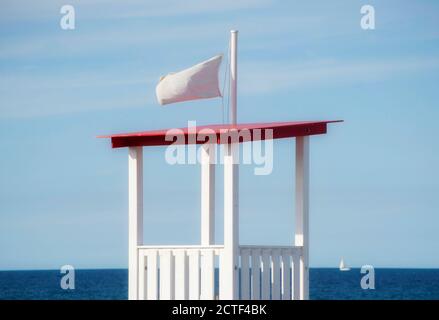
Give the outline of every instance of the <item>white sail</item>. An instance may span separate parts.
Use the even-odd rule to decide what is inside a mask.
[[[343,257],[340,262],[339,269],[341,271],[349,271],[350,269],[350,268],[346,266]]]
[[[158,102],[162,105],[192,100],[212,98],[221,96],[219,85],[218,71],[222,60],[222,55],[219,55],[182,71],[174,73],[171,73],[161,78],[156,88],[156,94]]]

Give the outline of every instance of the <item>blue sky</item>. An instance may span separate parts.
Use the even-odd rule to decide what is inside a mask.
[[[328,135],[312,137],[311,145],[311,267],[335,267],[342,255],[349,265],[371,264],[377,267],[439,267],[439,169],[438,127],[439,39],[439,3],[431,1],[235,1],[68,1],[76,10],[76,29],[68,32],[60,28],[60,8],[66,1],[47,1],[31,2],[6,0],[0,7],[0,269],[58,268],[66,263],[82,268],[127,266],[127,150],[112,150],[108,141],[94,138],[102,134],[185,126],[190,119],[202,124],[222,122],[221,101],[217,99],[160,107],[154,98],[155,86],[161,75],[187,67],[226,50],[230,29],[239,29],[239,122],[344,119],[344,123],[331,125]],[[199,166],[168,166],[164,160],[164,148],[145,149],[145,244],[196,244],[199,240]],[[245,244],[290,244],[293,240],[293,140],[280,140],[275,143],[274,172],[269,176],[254,176],[252,166],[242,166],[240,173],[241,186],[240,217],[241,242]],[[360,7],[372,3],[376,12],[376,29],[368,32],[360,28]],[[221,242],[221,172],[218,168],[217,242]]]

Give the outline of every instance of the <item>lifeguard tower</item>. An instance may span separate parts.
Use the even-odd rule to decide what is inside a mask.
[[[335,121],[315,121],[237,124],[236,119],[236,31],[232,31],[231,52],[231,124],[223,125],[199,126],[193,132],[186,128],[179,129],[183,144],[200,144],[201,152],[201,241],[200,245],[150,246],[143,243],[143,148],[150,146],[168,146],[174,142],[166,138],[169,129],[105,136],[111,139],[112,148],[128,148],[129,178],[128,192],[129,196],[128,220],[129,224],[129,299],[137,300],[176,299],[210,300],[218,298],[223,300],[248,299],[280,299],[284,300],[309,298],[309,150],[310,136],[327,133],[327,124]],[[295,138],[295,219],[294,244],[282,246],[250,245],[241,245],[239,241],[239,165],[238,161],[239,143],[258,140]],[[222,144],[224,148],[223,158],[224,180],[224,244],[214,244],[215,198],[215,151],[214,144]],[[213,138],[208,143],[195,137],[207,131]],[[221,139],[227,134],[238,136],[237,140]],[[256,132],[270,132],[270,137]],[[217,282],[219,295],[214,294]],[[219,278],[214,270],[219,266]]]

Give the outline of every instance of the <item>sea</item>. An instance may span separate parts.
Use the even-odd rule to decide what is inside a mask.
[[[362,289],[361,280],[364,275],[357,268],[342,272],[337,269],[325,268],[310,268],[310,299],[321,300],[421,300],[439,300],[439,269],[375,269],[375,289]],[[0,271],[0,300],[7,300],[106,300],[110,299],[119,300],[127,300],[127,288],[128,273],[126,269],[97,269],[93,270],[75,270],[75,289],[63,290],[60,285],[63,274],[58,270],[20,271]]]

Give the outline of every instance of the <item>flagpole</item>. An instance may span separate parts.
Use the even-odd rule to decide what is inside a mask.
[[[224,247],[220,262],[220,277],[221,281],[220,290],[220,300],[234,300],[239,299],[238,290],[238,283],[239,277],[238,273],[239,257],[239,160],[239,140],[233,141],[238,135],[231,135],[232,137],[232,142],[226,145],[223,159],[224,169]],[[231,125],[237,125],[237,41],[238,32],[234,30],[231,31],[230,52],[230,95],[231,99],[230,120]]]
[[[230,124],[234,125],[237,124],[237,46],[238,30],[231,30],[230,53],[230,88],[231,102],[230,119]]]

